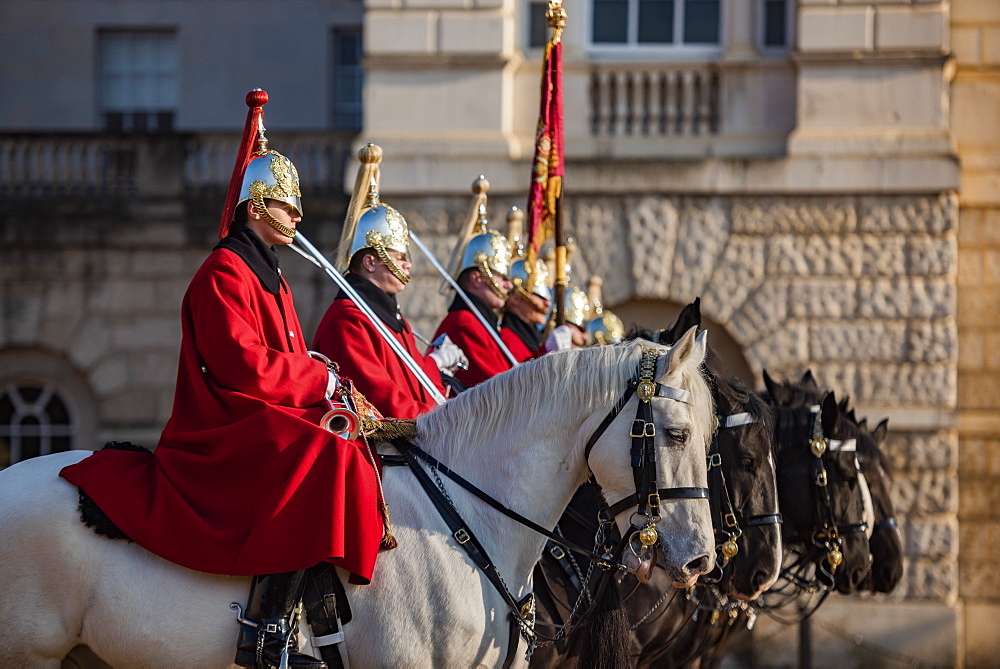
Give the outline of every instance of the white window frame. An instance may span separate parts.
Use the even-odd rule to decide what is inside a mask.
[[[724,53],[723,33],[725,6],[724,0],[720,0],[718,43],[680,43],[683,36],[683,23],[686,0],[675,0],[674,11],[673,42],[668,44],[641,44],[637,42],[639,22],[638,15],[638,0],[628,0],[628,24],[627,31],[628,41],[624,43],[602,43],[593,41],[593,28],[592,24],[593,0],[587,0],[584,20],[589,54],[598,57],[609,57],[617,59],[645,58],[668,58],[672,60],[705,60],[720,56]]]
[[[14,418],[16,422],[0,424],[0,438],[6,439],[10,444],[10,463],[15,464],[24,460],[20,442],[26,438],[39,438],[39,456],[52,454],[52,438],[64,437],[69,439],[69,451],[77,448],[77,434],[74,410],[71,404],[55,385],[42,379],[26,379],[17,383],[9,383],[0,388],[0,397],[6,396],[10,397],[14,408]],[[66,409],[69,423],[56,425],[50,422],[45,406],[54,394]],[[26,401],[21,394],[21,390],[27,387],[36,387],[41,389],[39,396],[32,402]],[[38,421],[37,425],[25,426],[21,421],[28,417],[33,417]]]

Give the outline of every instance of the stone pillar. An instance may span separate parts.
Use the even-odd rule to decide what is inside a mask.
[[[951,102],[951,122],[961,159],[960,224],[958,239],[958,302],[957,311],[959,346],[958,397],[960,508],[960,594],[964,602],[965,658],[968,666],[994,665],[1000,655],[1000,642],[993,623],[1000,614],[1000,558],[996,551],[1000,528],[1000,413],[1000,245],[1000,3],[956,0],[951,7],[951,37],[956,66]]]

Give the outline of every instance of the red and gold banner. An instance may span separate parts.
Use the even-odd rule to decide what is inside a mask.
[[[532,173],[532,179],[528,200],[527,261],[529,267],[533,267],[541,245],[554,234],[557,202],[562,193],[562,178],[565,173],[563,146],[564,140],[563,121],[562,65],[561,42],[558,35],[546,44],[542,75],[541,100]]]

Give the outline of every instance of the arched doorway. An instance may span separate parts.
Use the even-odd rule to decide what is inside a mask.
[[[685,305],[663,300],[643,299],[635,299],[610,307],[612,311],[620,317],[625,325],[626,331],[633,327],[640,327],[654,330],[668,326],[673,323],[681,310]],[[708,342],[732,375],[740,378],[751,388],[758,388],[761,384],[754,376],[741,347],[729,334],[724,327],[702,314],[702,326],[708,330]]]

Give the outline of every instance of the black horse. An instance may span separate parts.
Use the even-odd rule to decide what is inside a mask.
[[[618,587],[632,633],[631,652],[640,665],[657,664],[681,635],[686,622],[708,604],[704,617],[715,615],[716,597],[740,604],[758,596],[775,578],[780,566],[781,552],[772,438],[773,428],[771,413],[765,403],[736,379],[730,379],[710,349],[705,372],[714,395],[719,424],[710,455],[709,489],[715,528],[719,545],[716,570],[690,592],[672,589],[663,569],[655,569],[650,583],[639,583],[633,576],[626,576]],[[571,557],[555,546],[545,553],[534,573],[539,619],[556,624],[552,627],[540,621],[538,630],[551,636],[560,625],[574,622],[589,601],[588,596],[594,580]],[[586,485],[575,496],[558,527],[568,538],[580,542],[592,541],[599,530],[600,492]],[[588,633],[585,627],[535,651],[530,663],[532,667],[564,666],[587,658]],[[700,322],[699,302],[687,306],[671,329],[631,334],[667,344]]]

